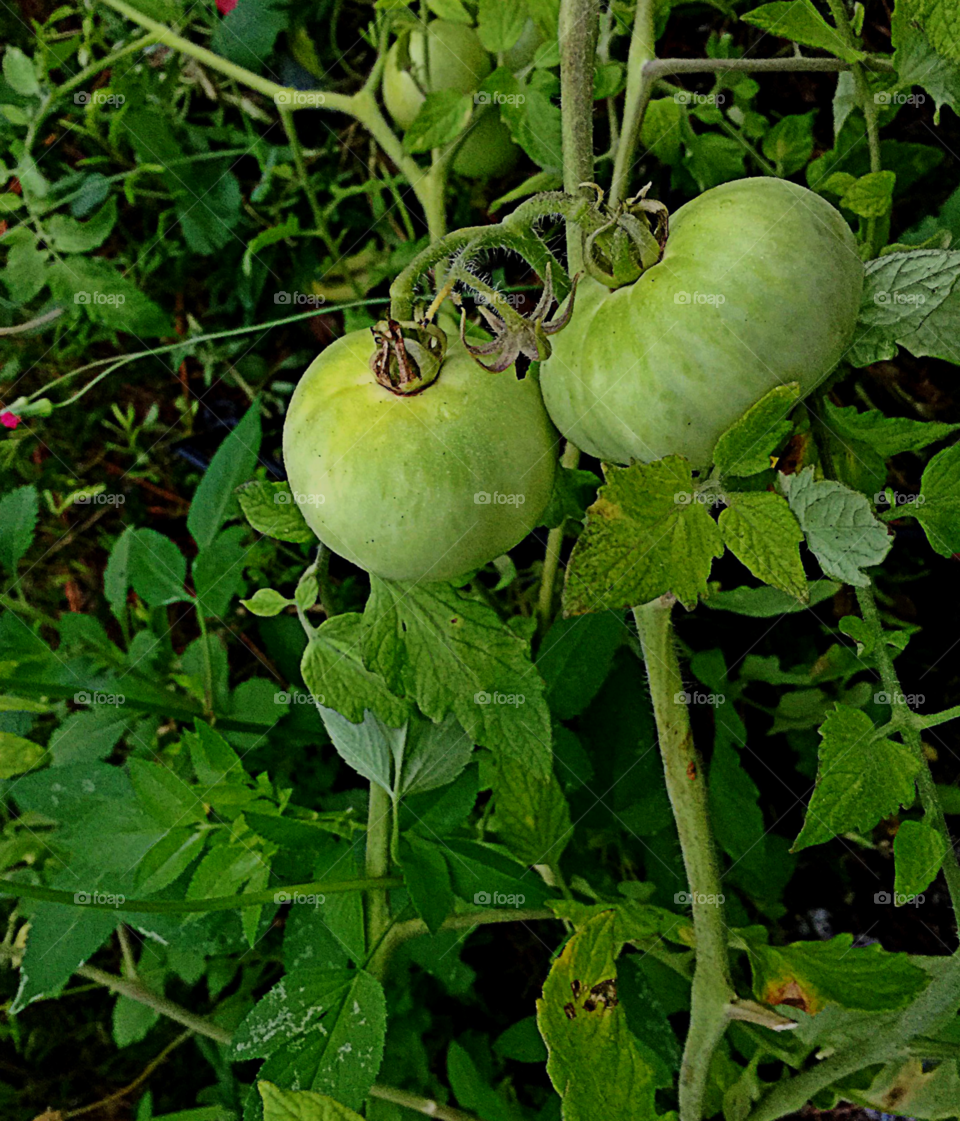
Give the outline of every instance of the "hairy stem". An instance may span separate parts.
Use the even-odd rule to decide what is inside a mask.
[[[390,856],[391,803],[389,794],[378,784],[371,781],[370,786],[366,844],[366,874],[369,880],[378,880],[387,876],[389,871]],[[366,917],[367,945],[371,950],[381,941],[390,924],[389,904],[386,892],[371,889],[366,896]]]
[[[657,78],[688,73],[707,73],[729,71],[753,73],[786,72],[842,72],[851,70],[851,65],[841,60],[832,58],[808,58],[803,56],[768,59],[753,59],[749,58],[729,59],[656,59],[647,63],[644,68],[646,74],[652,78]],[[893,64],[884,59],[866,59],[861,65],[867,70],[890,73],[896,73]]]
[[[615,158],[609,201],[611,208],[626,197],[636,147],[644,114],[649,101],[654,79],[646,71],[646,66],[655,56],[654,12],[656,5],[655,0],[637,0],[632,37],[628,58],[627,77],[623,123]]]
[[[718,863],[709,822],[706,776],[702,760],[694,744],[686,705],[674,702],[675,695],[684,689],[675,649],[671,615],[674,599],[667,596],[634,609],[654,710],[667,789],[676,822],[690,891],[696,943],[696,964],[692,988],[690,1025],[683,1053],[679,1087],[679,1121],[700,1121],[703,1114],[703,1100],[712,1057],[726,1028],[730,1004],[737,999],[731,978]]]
[[[549,530],[536,611],[538,623],[538,632],[541,637],[546,633],[553,616],[553,605],[555,584],[560,562],[565,522]],[[567,441],[560,462],[560,468],[576,468],[579,461],[580,451],[572,442]]]
[[[561,89],[563,170],[564,192],[573,196],[584,194],[581,184],[592,181],[594,172],[593,127],[593,82],[595,50],[599,31],[599,0],[561,0],[559,15],[560,69]],[[582,232],[578,224],[568,221],[566,230],[568,271],[572,275],[582,270]]]

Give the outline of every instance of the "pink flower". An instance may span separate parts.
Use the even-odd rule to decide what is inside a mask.
[[[238,0],[217,0],[217,8],[221,15],[225,15],[232,11],[237,6]]]
[[[20,417],[9,411],[4,411],[0,413],[0,425],[8,429],[16,429],[21,421]]]

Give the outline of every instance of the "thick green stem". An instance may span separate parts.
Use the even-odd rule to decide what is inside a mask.
[[[937,713],[926,715],[915,715],[914,719],[914,723],[916,727],[923,729],[931,728],[958,718],[960,718],[960,706],[955,706]]]
[[[655,0],[637,0],[632,37],[628,58],[627,78],[623,124],[616,152],[609,201],[611,208],[626,197],[635,152],[645,111],[649,101],[654,79],[647,74],[645,67],[655,56],[654,14],[656,6]]]
[[[391,806],[390,795],[378,784],[371,781],[370,787],[366,845],[366,875],[371,881],[387,877],[389,870],[390,854]],[[385,892],[373,890],[366,894],[366,920],[367,944],[370,951],[380,943],[390,924],[390,916],[388,900]]]
[[[886,643],[872,585],[866,588],[857,588],[857,596],[863,619],[873,638],[874,651],[884,688],[891,698],[892,722],[921,764],[917,779],[918,789],[922,806],[931,826],[943,836],[947,846],[943,869],[956,920],[960,925],[960,867],[926,755],[923,749],[921,735],[912,713],[900,699],[904,694],[894,665],[890,647]]]
[[[653,79],[674,75],[693,73],[739,72],[754,73],[799,72],[837,73],[851,70],[850,64],[835,58],[794,57],[763,59],[742,58],[736,59],[657,59],[647,63],[644,69],[647,75]],[[861,65],[867,70],[895,74],[895,67],[888,60],[876,59],[866,59]]]
[[[676,653],[671,618],[674,597],[667,596],[634,609],[653,705],[667,788],[678,831],[690,893],[696,944],[696,965],[692,987],[690,1024],[682,1060],[679,1088],[679,1121],[700,1121],[703,1115],[703,1101],[711,1060],[727,1025],[730,1006],[737,999],[731,980],[719,869],[709,822],[707,782],[703,762],[694,745],[687,706],[674,699],[684,688]]]
[[[542,637],[548,629],[553,616],[553,605],[555,584],[560,563],[565,521],[549,531],[542,573],[537,606],[538,633]],[[579,462],[580,450],[569,440],[565,446],[560,463],[561,468],[574,469]]]
[[[563,176],[564,191],[571,196],[583,195],[584,189],[581,185],[592,181],[594,172],[593,125],[593,81],[596,44],[599,32],[599,0],[561,0],[559,15],[560,69],[561,87]],[[571,276],[582,270],[582,231],[577,223],[568,221],[566,230],[568,270]]]
[[[396,1088],[376,1084],[371,1087],[370,1096],[384,1100],[431,1117],[438,1118],[442,1121],[477,1121],[476,1116],[413,1093]]]

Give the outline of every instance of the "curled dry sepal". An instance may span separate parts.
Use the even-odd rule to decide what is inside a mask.
[[[472,357],[489,372],[502,372],[511,366],[521,353],[532,361],[543,360],[549,357],[552,351],[548,336],[555,334],[566,326],[573,312],[579,274],[575,277],[566,310],[552,320],[546,321],[545,316],[555,298],[551,272],[548,264],[542,295],[529,319],[519,316],[509,323],[487,307],[480,304],[479,311],[494,332],[494,340],[478,345],[470,344],[465,337],[465,312],[461,310],[460,338],[463,344]],[[493,361],[489,365],[480,359],[493,356]]]
[[[431,323],[399,321],[388,318],[377,323],[371,330],[377,348],[370,360],[370,367],[380,385],[398,395],[408,396],[422,391],[435,381],[446,354],[447,340],[443,331]]]

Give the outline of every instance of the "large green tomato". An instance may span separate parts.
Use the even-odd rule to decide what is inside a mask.
[[[425,97],[421,90],[451,90],[472,95],[493,68],[492,60],[483,47],[474,29],[461,23],[439,19],[429,22],[426,34],[418,30],[409,34],[408,47],[412,68],[418,79],[399,66],[399,43],[394,43],[387,55],[382,86],[384,104],[394,121],[406,130],[416,117]],[[496,109],[492,108],[477,114],[464,141],[454,159],[454,171],[469,178],[488,178],[504,174],[512,168],[519,153]],[[429,64],[425,66],[425,44],[429,52]]]
[[[513,369],[493,375],[476,364],[457,339],[452,339],[437,380],[415,395],[399,396],[377,383],[368,364],[374,349],[369,331],[355,331],[334,342],[316,358],[296,387],[284,424],[283,453],[290,486],[308,524],[325,544],[357,565],[386,579],[443,581],[468,573],[507,551],[534,529],[551,495],[556,468],[558,436],[545,411],[538,384],[529,376],[519,381]]]
[[[863,269],[850,228],[836,209],[815,193],[782,179],[754,178],[730,182],[704,193],[672,215],[664,257],[632,284],[612,291],[589,277],[579,286],[572,322],[552,340],[552,356],[541,365],[541,382],[547,408],[561,432],[583,451],[609,462],[651,461],[673,453],[685,456],[696,466],[709,465],[718,436],[773,387],[796,380],[806,395],[838,364],[852,340],[863,287]]]

